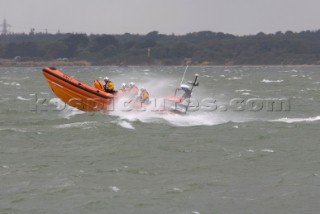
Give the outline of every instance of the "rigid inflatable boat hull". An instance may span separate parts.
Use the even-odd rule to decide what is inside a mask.
[[[56,95],[60,99],[67,104],[80,110],[90,112],[99,111],[101,110],[106,111],[112,109],[113,100],[114,98],[113,94],[108,93],[76,80],[69,76],[54,68],[43,68],[43,74],[46,78],[51,88]]]

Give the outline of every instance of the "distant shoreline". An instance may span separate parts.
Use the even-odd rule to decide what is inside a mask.
[[[89,66],[117,66],[121,67],[134,66],[187,66],[184,64],[171,65],[153,64],[130,65],[118,65],[114,64],[104,65],[95,65],[88,61],[82,60],[77,60],[63,61],[59,60],[37,61],[33,60],[25,61],[20,61],[5,59],[0,59],[0,67],[66,67]],[[195,64],[189,63],[190,68],[191,67],[257,67],[261,66],[272,67],[320,67],[320,65],[318,64],[245,64],[247,65],[239,64],[240,65],[232,64],[211,64],[207,62],[206,63],[200,64]]]
[[[0,59],[0,67],[48,67],[71,66],[91,66],[91,63],[87,61],[81,61],[83,60],[75,61],[64,61],[58,60],[38,61],[32,60],[24,61],[20,61],[5,59]]]

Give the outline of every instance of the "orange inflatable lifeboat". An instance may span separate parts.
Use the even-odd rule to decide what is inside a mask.
[[[63,73],[55,68],[49,67],[43,69],[43,74],[47,80],[51,88],[56,95],[58,97],[64,102],[69,105],[83,111],[91,112],[103,110],[102,111],[112,110],[113,106],[112,107],[115,96],[112,94],[108,93],[103,90],[103,86],[101,80],[96,80],[94,83],[95,87],[90,86],[75,79]]]

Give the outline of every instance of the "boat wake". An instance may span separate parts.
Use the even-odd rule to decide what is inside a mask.
[[[320,116],[315,116],[317,117],[300,118],[286,118],[288,117],[272,120],[269,121],[271,122],[276,122],[291,123],[296,123],[309,122],[313,122],[320,121]]]
[[[68,105],[62,101],[58,98],[52,98],[51,100],[50,98],[49,104],[55,106],[57,111],[58,113],[59,111],[59,116],[63,118],[69,119],[74,116],[77,115],[86,113],[83,111],[81,111],[75,108]]]
[[[177,127],[209,126],[219,125],[229,123],[241,123],[258,121],[262,122],[266,122],[299,123],[310,123],[320,121],[320,116],[302,118],[288,117],[281,117],[275,118],[261,117],[245,114],[234,114],[231,112],[205,112],[201,111],[195,112],[190,112],[187,114],[170,114],[160,113],[156,111],[150,111],[146,110],[142,111],[125,111],[117,109],[106,113],[101,112],[89,113],[84,112],[69,106],[65,107],[65,104],[57,98],[50,99],[51,104],[55,105],[57,110],[59,110],[59,117],[69,119],[85,114],[91,115],[99,115],[97,119],[101,120],[101,116],[107,118],[105,122],[115,124],[123,128],[134,130],[137,122],[145,124],[165,124]],[[66,125],[72,127],[79,125],[82,127],[84,125],[77,122]],[[65,126],[59,126],[59,128],[63,128]],[[91,121],[90,124],[94,122]]]
[[[109,119],[111,123],[114,123],[124,128],[129,129],[135,129],[134,124],[136,122],[144,123],[167,124],[174,126],[184,127],[193,126],[210,126],[222,124],[230,122],[245,122],[251,119],[240,118],[229,115],[210,112],[191,112],[187,114],[174,114],[162,113],[155,111],[148,110],[132,111],[126,111],[118,109],[113,110],[106,113],[100,112],[93,113],[85,112],[79,110],[75,108],[71,107],[67,105],[58,98],[54,98],[50,100],[50,104],[55,106],[56,109],[60,118],[70,119],[80,115],[86,114],[91,115],[98,115],[100,120],[101,115]]]
[[[149,124],[165,124],[178,127],[207,126],[212,126],[229,123],[241,123],[258,121],[261,122],[272,122],[295,123],[308,123],[318,121],[320,121],[320,116],[301,118],[294,117],[294,113],[290,112],[271,112],[265,111],[257,112],[248,110],[246,111],[238,112],[227,109],[227,103],[225,111],[221,108],[218,108],[214,111],[207,111],[203,110],[193,111],[189,108],[188,114],[178,114],[174,111],[162,108],[164,104],[164,97],[173,94],[179,84],[176,80],[160,78],[149,78],[138,80],[141,82],[135,82],[139,87],[144,86],[154,98],[151,98],[151,104],[147,107],[143,107],[135,109],[126,109],[125,103],[130,103],[132,100],[124,98],[115,102],[108,112],[103,112],[87,113],[67,105],[58,98],[51,99],[50,104],[54,105],[59,111],[59,116],[63,118],[70,119],[82,114],[95,115],[97,120],[101,120],[103,118],[101,122],[115,124],[123,128],[132,130],[135,129],[138,123]],[[198,87],[192,97],[200,98],[206,96],[210,97],[210,94],[206,91]],[[246,89],[236,88],[235,93],[243,95],[247,95],[251,94],[252,90],[245,88]],[[267,83],[280,83],[284,81],[281,79],[272,80],[264,79],[260,82]],[[223,97],[224,94],[217,93],[214,97]],[[17,98],[23,100],[23,97]],[[167,85],[164,89],[163,85]],[[160,99],[155,99],[156,96]],[[104,119],[104,117],[109,119]]]
[[[174,126],[179,126],[183,127],[192,126],[208,126],[217,125],[229,122],[230,120],[226,118],[222,118],[217,115],[208,113],[209,114],[203,113],[192,113],[184,115],[176,114],[172,114],[162,113],[150,111],[136,112],[132,112],[114,111],[109,114],[119,118],[120,124],[123,128],[123,125],[128,125],[128,123],[137,122],[147,123],[170,124]],[[123,121],[127,121],[124,124]]]

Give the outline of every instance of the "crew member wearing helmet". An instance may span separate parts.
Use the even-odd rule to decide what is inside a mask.
[[[129,91],[129,87],[126,83],[122,83],[122,89],[124,92],[128,92]]]
[[[114,87],[114,83],[107,77],[105,77],[104,80],[105,83],[104,88],[105,92],[113,94],[115,93]]]
[[[147,90],[143,87],[141,87],[141,90],[140,88],[141,92],[139,98],[141,103],[148,104],[150,103],[149,96],[149,94]]]
[[[136,86],[134,82],[130,82],[129,87],[129,92],[132,97],[134,97],[138,96],[139,92],[139,90],[137,86]]]
[[[117,91],[117,95],[122,95],[120,96],[126,95],[127,92],[129,92],[129,87],[126,83],[122,83],[122,88]]]

